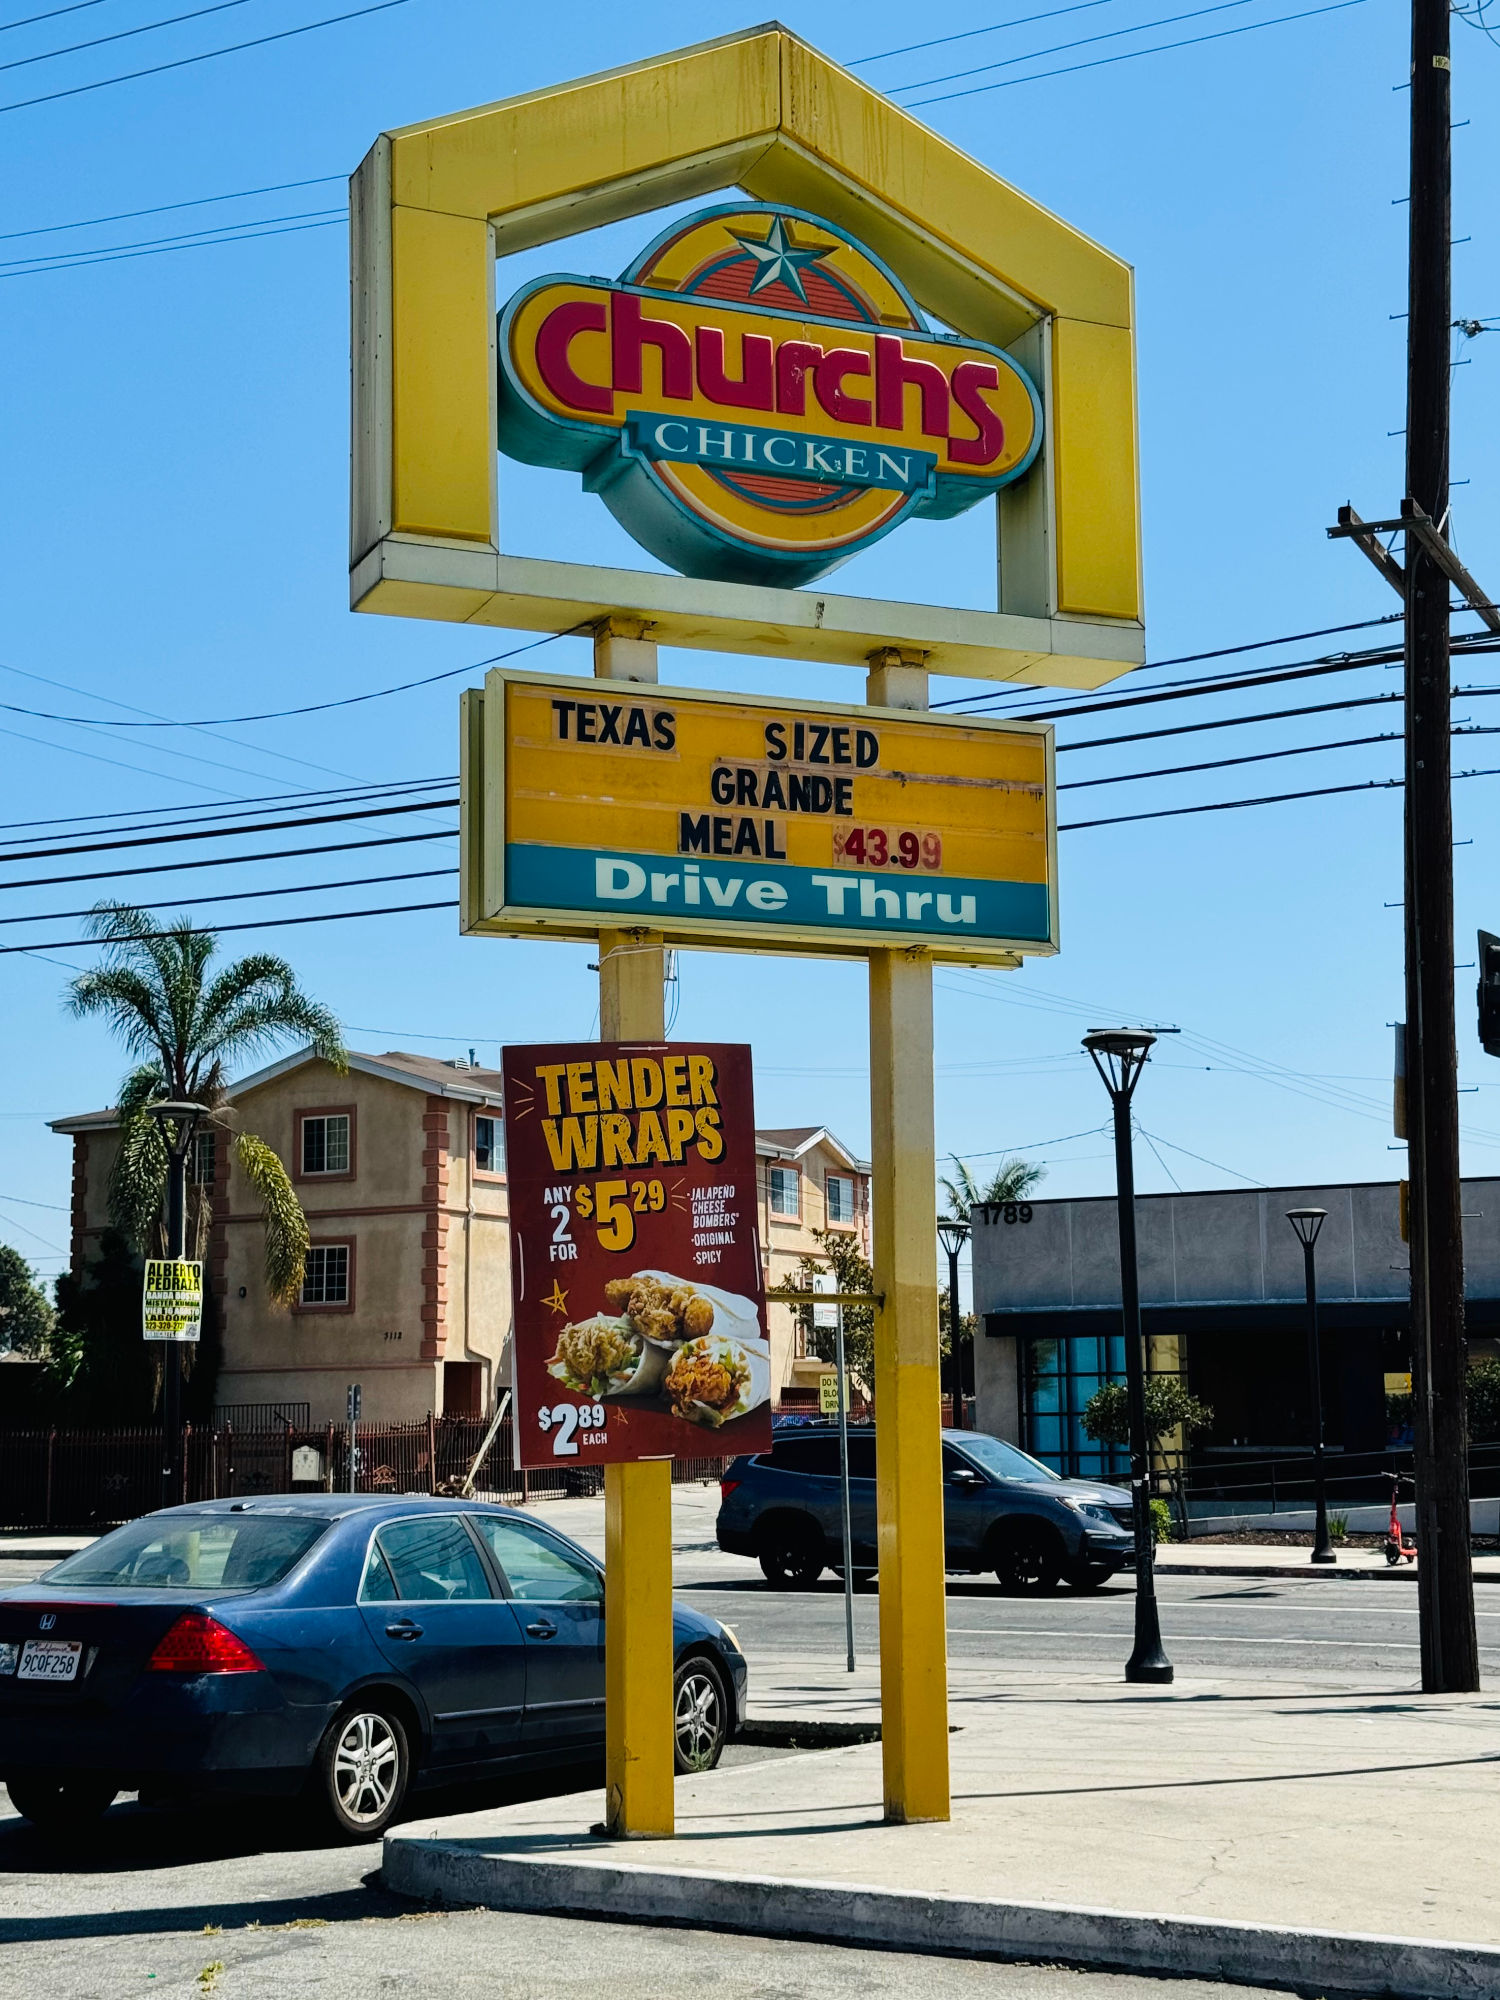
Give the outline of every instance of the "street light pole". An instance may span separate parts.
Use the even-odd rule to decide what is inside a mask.
[[[159,1126],[168,1155],[166,1222],[166,1253],[168,1260],[179,1261],[186,1257],[187,1161],[200,1120],[208,1115],[208,1107],[196,1102],[183,1100],[156,1102],[146,1107]],[[176,1505],[181,1499],[181,1392],[182,1386],[181,1341],[172,1338],[163,1345],[163,1432],[162,1505]]]
[[[1314,1247],[1327,1211],[1310,1208],[1287,1211],[1287,1218],[1302,1245],[1308,1322],[1308,1349],[1314,1420],[1315,1535],[1310,1561],[1315,1564],[1334,1564],[1338,1560],[1329,1536],[1327,1510],[1324,1409]]]
[[[971,1234],[969,1223],[956,1219],[941,1219],[938,1224],[938,1234],[948,1258],[949,1272],[950,1338],[952,1366],[954,1428],[966,1428],[964,1409],[963,1366],[961,1343],[961,1321],[958,1289],[959,1253]]]
[[[1113,1110],[1122,1301],[1130,1438],[1132,1516],[1134,1529],[1136,1583],[1134,1648],[1125,1669],[1126,1682],[1166,1684],[1173,1680],[1173,1666],[1163,1650],[1154,1584],[1154,1531],[1150,1503],[1150,1475],[1139,1293],[1130,1102],[1156,1036],[1147,1030],[1091,1031],[1082,1039],[1110,1096]]]

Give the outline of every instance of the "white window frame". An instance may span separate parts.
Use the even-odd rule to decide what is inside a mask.
[[[801,1174],[795,1166],[773,1165],[768,1169],[768,1208],[771,1218],[786,1221],[800,1221],[802,1216],[802,1205]],[[789,1184],[793,1206],[788,1210],[777,1205],[778,1176],[784,1177],[780,1183],[783,1187]]]
[[[826,1218],[829,1223],[852,1227],[856,1222],[856,1185],[853,1175],[838,1173],[826,1173],[825,1178],[825,1196]],[[835,1214],[831,1190],[836,1186],[843,1191],[840,1200],[840,1212]]]
[[[474,1166],[476,1173],[499,1176],[505,1174],[506,1162],[503,1117],[498,1113],[481,1113],[474,1116]],[[481,1124],[488,1124],[491,1128],[490,1163],[485,1165],[480,1164],[479,1129]]]
[[[352,1120],[349,1112],[319,1112],[303,1115],[300,1121],[299,1143],[301,1164],[300,1172],[301,1178],[342,1177],[350,1175],[352,1156]],[[320,1124],[323,1128],[324,1166],[313,1168],[307,1165],[307,1137],[310,1127]],[[328,1127],[336,1123],[343,1125],[343,1160],[341,1165],[328,1165],[329,1147]]]
[[[353,1302],[352,1291],[354,1258],[352,1242],[347,1241],[317,1242],[309,1246],[303,1284],[298,1303],[309,1310],[350,1308]],[[329,1254],[340,1252],[343,1258],[343,1287],[341,1297],[327,1297],[327,1261]],[[316,1298],[308,1297],[308,1282],[314,1258],[320,1259],[320,1268],[323,1273],[322,1286],[323,1296]]]

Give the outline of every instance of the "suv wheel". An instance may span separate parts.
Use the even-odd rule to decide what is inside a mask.
[[[11,1803],[20,1814],[45,1831],[62,1833],[80,1830],[101,1818],[115,1798],[118,1788],[112,1780],[87,1774],[52,1775],[31,1772],[6,1780]]]
[[[1068,1572],[1067,1581],[1070,1588],[1077,1592],[1088,1593],[1097,1591],[1116,1573],[1110,1565],[1102,1564],[1079,1563]]]
[[[825,1564],[821,1533],[814,1523],[790,1517],[765,1523],[759,1538],[759,1561],[766,1580],[774,1589],[810,1589],[820,1577]]]
[[[1061,1573],[1061,1553],[1055,1533],[1040,1522],[1021,1522],[1006,1530],[995,1540],[994,1569],[1001,1591],[1009,1595],[1041,1595],[1056,1589]]]
[[[722,1678],[710,1661],[694,1657],[678,1668],[674,1682],[674,1745],[676,1773],[682,1774],[712,1770],[719,1761],[728,1732],[728,1702]]]
[[[373,1703],[355,1701],[336,1718],[323,1738],[314,1768],[314,1786],[324,1813],[338,1834],[349,1840],[377,1838],[391,1823],[403,1802],[411,1774],[411,1758],[406,1731],[398,1718]]]

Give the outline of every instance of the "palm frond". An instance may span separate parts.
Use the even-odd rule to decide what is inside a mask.
[[[972,1208],[982,1203],[984,1196],[970,1166],[955,1155],[949,1155],[955,1172],[952,1177],[940,1177],[939,1184],[947,1197],[950,1215],[958,1220],[968,1220]]]
[[[309,1239],[308,1225],[284,1164],[269,1145],[253,1134],[240,1134],[235,1149],[239,1164],[262,1206],[265,1233],[265,1273],[269,1297],[275,1305],[290,1306],[299,1297],[303,1282]]]
[[[157,1123],[139,1103],[122,1117],[119,1149],[110,1173],[108,1201],[112,1224],[132,1245],[144,1251],[159,1225],[166,1191],[169,1158]],[[145,1070],[137,1071],[131,1081],[144,1076]]]
[[[291,1034],[305,1036],[317,1055],[341,1073],[347,1070],[347,1055],[339,1022],[332,1011],[301,992],[292,967],[283,959],[267,954],[254,954],[226,968],[203,995],[195,1030],[199,1052],[224,1065]]]

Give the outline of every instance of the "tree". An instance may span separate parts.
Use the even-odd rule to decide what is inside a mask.
[[[26,1260],[14,1248],[0,1243],[0,1350],[8,1349],[36,1355],[44,1346],[53,1325],[53,1310]]]
[[[968,1163],[950,1154],[954,1172],[952,1177],[940,1177],[940,1185],[947,1198],[949,1215],[955,1220],[969,1221],[975,1208],[1000,1206],[1020,1200],[1033,1191],[1045,1176],[1046,1166],[1014,1156],[1005,1158],[986,1184],[981,1185]]]
[[[229,1135],[228,1067],[292,1037],[308,1039],[316,1054],[342,1072],[348,1065],[339,1024],[331,1011],[302,993],[286,960],[254,953],[208,977],[218,944],[211,934],[196,933],[185,915],[163,927],[129,904],[107,901],[95,905],[89,927],[105,948],[103,964],[72,980],[67,1003],[75,1017],[103,1016],[135,1062],[119,1089],[121,1141],[109,1184],[111,1221],[129,1246],[164,1253],[163,1212],[168,1169],[167,1145],[147,1106],[164,1098],[201,1102],[210,1108],[210,1127]],[[248,1132],[234,1138],[236,1158],[262,1206],[266,1281],[272,1302],[288,1305],[301,1293],[308,1242],[308,1226],[285,1166],[265,1142]],[[203,1255],[211,1211],[204,1189],[193,1185],[187,1220],[189,1255]]]
[[[816,1275],[832,1272],[836,1292],[867,1294],[874,1289],[873,1267],[860,1251],[856,1239],[844,1230],[813,1230],[822,1257],[802,1256],[797,1283],[785,1289],[812,1290]],[[874,1394],[874,1310],[872,1306],[846,1305],[842,1309],[846,1364],[850,1374],[858,1380],[868,1398]],[[810,1351],[825,1362],[836,1360],[836,1329],[815,1326],[813,1319],[815,1307],[805,1304],[794,1307]],[[778,1295],[774,1287],[767,1292],[773,1301]]]
[[[1145,1423],[1148,1451],[1175,1433],[1179,1439],[1173,1463],[1165,1467],[1178,1513],[1184,1541],[1188,1532],[1185,1494],[1183,1487],[1183,1463],[1187,1444],[1213,1426],[1214,1414],[1211,1406],[1192,1396],[1178,1375],[1151,1375],[1145,1383]],[[1086,1403],[1082,1421],[1090,1439],[1116,1446],[1128,1446],[1130,1439],[1128,1392],[1124,1384],[1110,1383],[1101,1387]]]

